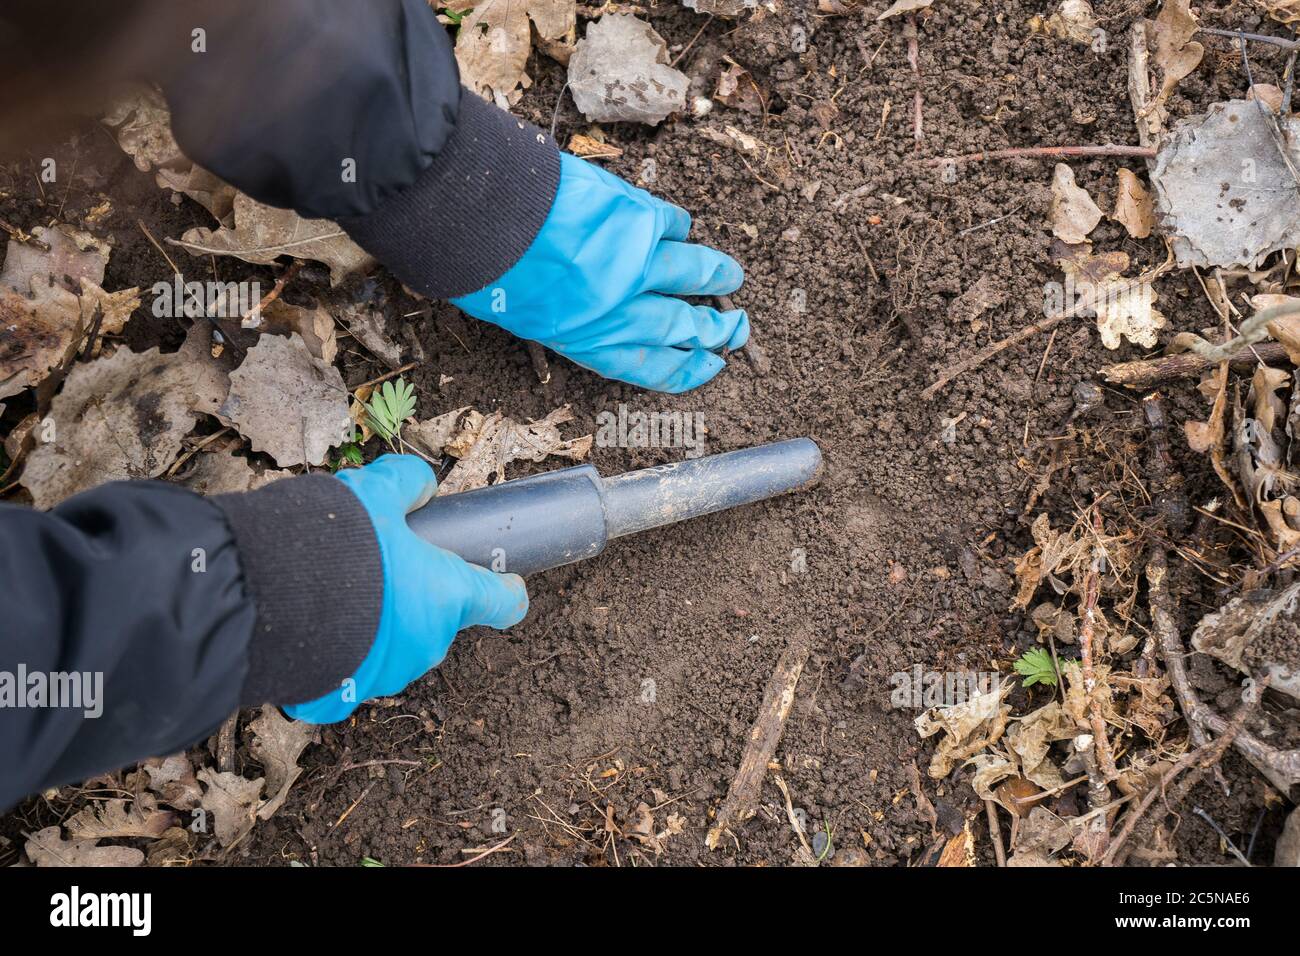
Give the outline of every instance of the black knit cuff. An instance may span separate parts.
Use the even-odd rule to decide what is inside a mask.
[[[209,499],[224,512],[235,536],[248,589],[258,610],[249,652],[249,670],[241,696],[241,707],[270,702],[283,705],[307,702],[337,689],[343,679],[356,672],[371,647],[378,628],[383,594],[382,559],[373,526],[361,502],[344,484],[331,476],[313,474],[275,482],[250,493],[221,495]]]
[[[559,149],[551,138],[536,127],[507,113],[463,88],[456,126],[445,147],[412,185],[368,215],[337,220],[353,239],[411,288],[430,298],[448,299],[478,291],[500,277],[517,262],[535,238],[553,204],[560,177]]]

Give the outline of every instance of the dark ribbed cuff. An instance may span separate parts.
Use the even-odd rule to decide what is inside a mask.
[[[520,259],[540,229],[553,204],[560,177],[559,149],[551,138],[536,127],[507,113],[462,87],[456,127],[444,148],[413,184],[369,215],[338,220],[353,239],[411,288],[430,298],[448,299],[478,291],[500,277]]]
[[[258,612],[249,651],[249,670],[241,696],[242,707],[269,702],[283,705],[307,702],[337,689],[342,680],[356,672],[371,647],[378,628],[383,594],[382,559],[373,526],[361,502],[343,483],[329,475],[308,475],[275,482],[250,493],[214,496],[211,500],[226,514],[238,547],[247,585]]]

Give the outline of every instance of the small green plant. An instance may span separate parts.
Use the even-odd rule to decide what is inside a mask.
[[[403,422],[415,413],[416,401],[414,388],[400,377],[394,382],[386,382],[372,394],[371,398],[365,405],[368,426],[386,442],[394,452],[398,452],[398,445],[401,441],[401,430]]]
[[[816,858],[819,863],[823,861],[832,853],[834,848],[833,839],[833,832],[829,820],[823,820],[823,831],[825,835],[825,842],[819,854]],[[818,841],[814,840],[814,847]]]
[[[1069,660],[1056,659],[1054,666],[1052,653],[1042,648],[1034,648],[1025,652],[1013,665],[1015,670],[1025,678],[1021,685],[1026,688],[1038,683],[1056,686],[1058,682],[1058,667],[1062,672],[1065,667],[1076,662]]]
[[[464,18],[473,11],[471,7],[460,11],[456,11],[446,7],[441,7],[437,12],[448,19],[453,27],[453,36],[458,38]]]
[[[386,867],[383,863],[374,858],[368,856],[362,858],[360,865],[363,867]]]
[[[360,445],[356,441],[341,444],[338,449],[339,454],[332,464],[334,472],[347,467],[358,467],[362,465],[364,460]]]

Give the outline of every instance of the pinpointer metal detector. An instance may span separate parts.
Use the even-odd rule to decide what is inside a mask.
[[[611,539],[769,498],[810,484],[821,472],[821,453],[812,439],[798,438],[603,478],[591,464],[556,470],[471,491],[434,498],[429,504],[407,516],[409,526],[423,539],[480,566],[527,575],[599,555]]]

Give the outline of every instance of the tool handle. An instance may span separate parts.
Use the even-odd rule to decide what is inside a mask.
[[[407,516],[408,525],[423,539],[490,570],[527,575],[598,555],[605,548],[606,536],[600,475],[590,464],[547,472],[461,493],[435,497],[429,504]]]

